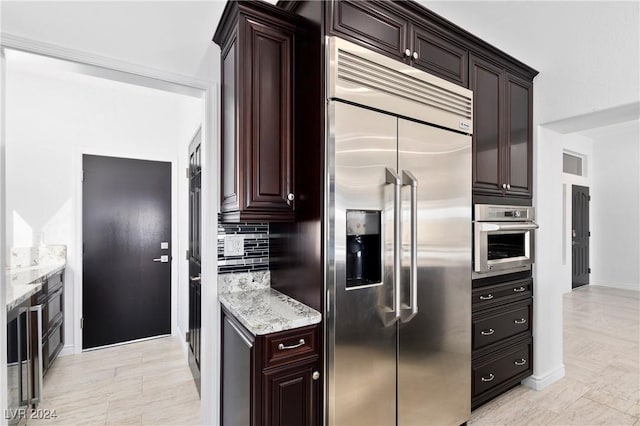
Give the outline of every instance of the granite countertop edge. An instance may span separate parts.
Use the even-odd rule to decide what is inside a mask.
[[[12,290],[7,292],[6,310],[9,311],[22,303],[42,289],[42,285],[44,281],[53,275],[61,271],[66,267],[66,263],[52,265],[44,265],[37,267],[31,267],[10,269],[6,269],[7,287],[11,286]],[[25,273],[30,271],[32,276],[26,279],[25,282],[14,283],[16,275]]]
[[[316,324],[321,322],[321,314],[317,311],[298,301],[271,288],[244,291],[229,293],[220,293],[218,297],[220,302],[232,316],[238,320],[249,332],[255,336],[290,330],[297,328]]]

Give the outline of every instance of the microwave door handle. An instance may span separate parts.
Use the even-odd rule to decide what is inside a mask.
[[[400,240],[400,197],[401,181],[397,174],[389,168],[385,168],[385,185],[393,185],[393,212],[389,212],[393,217],[393,235],[392,242],[393,257],[392,280],[392,308],[386,307],[382,314],[382,320],[386,328],[397,322],[400,318],[400,257],[401,253]]]
[[[506,231],[525,231],[538,229],[540,226],[534,223],[514,224],[492,223],[487,223],[479,222],[480,230],[485,232]]]
[[[417,194],[418,182],[414,175],[409,171],[402,171],[402,182],[403,186],[410,186],[411,195],[410,214],[410,267],[409,274],[410,284],[409,282],[410,296],[409,305],[403,306],[401,320],[405,323],[410,321],[418,314],[417,291],[417,219]]]

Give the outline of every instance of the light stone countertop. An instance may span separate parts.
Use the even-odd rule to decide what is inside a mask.
[[[39,265],[24,267],[10,268],[6,270],[6,309],[8,311],[19,305],[36,293],[41,290],[43,282],[52,275],[61,271],[65,268],[66,263],[53,263],[55,264]]]
[[[315,324],[321,322],[321,313],[271,288],[241,291],[229,293],[219,293],[219,299],[222,305],[243,325],[254,335],[262,335]]]

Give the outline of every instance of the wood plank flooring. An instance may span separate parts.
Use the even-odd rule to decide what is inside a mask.
[[[588,286],[564,295],[564,359],[567,376],[539,393],[521,385],[474,411],[468,425],[640,425],[640,365],[639,346],[640,324],[640,292]],[[168,337],[59,358],[45,378],[45,397],[39,408],[56,410],[58,418],[50,420],[29,421],[29,424],[66,425],[200,425],[200,401],[179,341],[175,338]]]
[[[640,350],[639,346],[640,326],[640,292],[593,286],[586,286],[564,295],[564,351],[565,377],[542,391],[535,391],[523,386],[519,386],[474,411],[468,425],[640,425]]]
[[[181,345],[177,337],[165,337],[156,339],[87,352],[58,358],[45,377],[44,384],[44,398],[39,407],[44,410],[55,410],[58,418],[29,420],[28,425],[200,425],[200,400]]]

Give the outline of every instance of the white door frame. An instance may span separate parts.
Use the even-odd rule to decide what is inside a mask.
[[[87,74],[147,87],[152,87],[175,93],[191,95],[203,99],[202,150],[203,183],[202,188],[203,205],[202,216],[202,256],[208,260],[202,267],[202,318],[201,375],[211,380],[203,380],[201,386],[201,410],[203,424],[219,424],[220,396],[220,334],[219,330],[220,312],[217,294],[217,214],[218,198],[219,124],[218,120],[219,102],[219,82],[210,82],[164,72],[151,68],[117,60],[3,33],[0,42],[2,48],[14,49],[58,59],[86,67]],[[4,173],[4,132],[0,144],[0,173]],[[0,207],[5,205],[4,176],[0,176]],[[6,375],[0,375],[0,387],[6,390]],[[0,292],[0,303],[6,304],[6,296],[3,288]],[[0,93],[2,99],[0,104],[4,106],[5,90]],[[0,399],[6,392],[0,391]],[[0,424],[6,421],[0,418]],[[4,219],[4,211],[0,219]],[[2,64],[4,69],[4,58]]]

